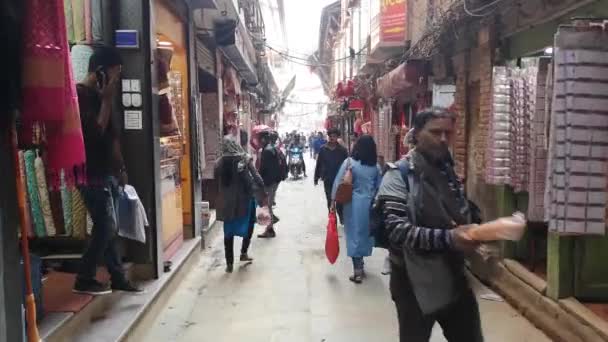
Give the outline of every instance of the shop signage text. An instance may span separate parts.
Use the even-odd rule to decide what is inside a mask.
[[[403,42],[406,38],[406,18],[407,8],[406,0],[382,0],[381,4],[380,21],[380,42]]]

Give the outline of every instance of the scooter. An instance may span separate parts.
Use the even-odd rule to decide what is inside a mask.
[[[292,147],[289,151],[290,155],[288,167],[293,179],[298,179],[302,177],[303,171],[303,152],[301,148],[297,147]]]

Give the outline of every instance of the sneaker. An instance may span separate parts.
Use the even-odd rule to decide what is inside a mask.
[[[112,290],[119,291],[129,292],[134,293],[139,293],[143,292],[143,290],[135,286],[134,284],[127,280],[122,281],[114,282],[113,282],[111,286]]]
[[[227,264],[225,271],[227,273],[232,273],[233,271],[233,264]]]
[[[107,284],[103,284],[95,280],[87,280],[77,279],[75,283],[74,287],[72,291],[73,293],[82,294],[86,294],[95,296],[102,295],[111,294],[112,290]]]
[[[273,228],[267,228],[264,233],[258,235],[258,238],[274,238],[276,237],[276,233]]]
[[[244,253],[246,254],[241,254],[240,259],[241,262],[253,262],[254,259],[248,256],[248,254]]]

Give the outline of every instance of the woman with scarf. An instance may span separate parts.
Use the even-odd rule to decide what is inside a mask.
[[[266,195],[264,191],[264,183],[253,164],[252,159],[236,141],[229,137],[224,137],[221,148],[222,154],[215,167],[215,178],[219,180],[221,199],[219,200],[218,219],[224,222],[224,241],[227,273],[232,273],[234,261],[234,237],[239,236],[243,238],[240,257],[240,261],[250,263],[254,260],[247,254],[253,232],[256,218],[256,198],[259,204],[264,204],[266,200]]]
[[[332,200],[335,201],[337,189],[348,169],[352,172],[352,201],[343,205],[344,231],[345,229],[348,256],[352,258],[354,270],[354,274],[349,279],[359,285],[365,275],[364,268],[364,257],[371,256],[374,245],[374,240],[369,233],[369,209],[380,183],[382,175],[377,162],[377,154],[376,145],[372,137],[368,135],[364,135],[357,139],[351,156],[344,161],[335,179],[332,194]]]

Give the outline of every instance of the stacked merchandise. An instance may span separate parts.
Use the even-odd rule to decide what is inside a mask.
[[[378,116],[378,127],[376,131],[378,136],[376,136],[378,149],[378,154],[384,156],[386,161],[388,162],[392,161],[391,156],[389,149],[390,139],[391,116],[392,104],[390,100],[382,104],[379,111]]]
[[[548,173],[546,213],[550,230],[568,234],[597,234],[604,235],[606,231],[606,222],[608,154],[608,93],[608,33],[601,28],[589,27],[568,27],[564,26],[559,28],[555,38],[555,58],[553,100],[550,124]]]
[[[512,132],[511,99],[510,94],[511,90],[510,75],[510,70],[506,67],[494,67],[493,74],[493,100],[492,115],[490,119],[490,131],[488,135],[486,158],[486,168],[485,179],[488,184],[503,185],[511,183],[511,158]]]
[[[530,136],[530,162],[529,185],[529,201],[527,217],[531,221],[539,222],[544,220],[544,199],[546,175],[547,163],[547,151],[545,142],[546,138],[545,115],[546,97],[545,99],[547,76],[551,62],[551,58],[540,58],[536,78],[537,82],[536,89],[535,107],[532,112]]]

